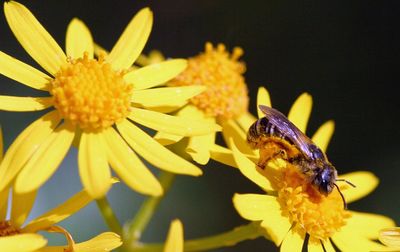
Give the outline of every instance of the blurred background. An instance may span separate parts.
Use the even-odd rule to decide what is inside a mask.
[[[26,5],[59,43],[64,48],[66,26],[73,17],[78,17],[88,25],[95,40],[107,49],[111,48],[134,14],[142,7],[150,6],[154,13],[154,26],[144,52],[159,48],[167,57],[189,57],[197,54],[204,49],[205,42],[225,43],[230,50],[235,46],[241,46],[245,53],[242,59],[247,65],[245,76],[251,98],[249,110],[255,114],[255,98],[259,86],[265,86],[271,94],[273,106],[286,114],[295,99],[303,92],[309,92],[313,97],[314,105],[307,133],[311,135],[326,120],[335,119],[336,129],[327,153],[340,173],[362,170],[373,171],[380,179],[380,185],[372,194],[350,205],[350,209],[387,215],[400,224],[400,197],[396,196],[400,191],[400,146],[399,115],[400,101],[396,86],[400,83],[400,77],[398,69],[400,36],[399,32],[400,8],[399,1],[292,1],[216,1],[212,0],[194,1],[141,1],[137,0],[101,1],[50,0],[32,1],[19,1]],[[185,238],[191,239],[227,231],[247,222],[238,215],[232,204],[233,193],[257,193],[261,190],[233,169],[211,161],[204,169],[204,175],[199,178],[179,176],[170,191],[161,204],[144,235],[144,241],[160,242],[164,240],[171,220],[177,218],[181,219],[185,228]],[[76,161],[76,150],[73,149],[50,181],[41,189],[30,218],[37,216],[63,201],[81,188]],[[82,241],[108,229],[93,203],[61,224],[73,234],[77,241]],[[108,196],[120,220],[124,222],[132,217],[144,198],[130,190],[121,183],[114,186]],[[3,128],[5,147],[9,146],[16,136],[41,113],[20,113],[0,112],[0,122]],[[21,47],[10,31],[2,13],[0,17],[0,50],[32,65],[37,66]],[[278,251],[272,243],[263,239],[258,239],[215,251]],[[0,75],[0,90],[2,95],[39,95],[30,89]],[[54,236],[51,241],[55,244],[65,242],[62,237]]]

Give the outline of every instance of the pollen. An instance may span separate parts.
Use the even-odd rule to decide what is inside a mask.
[[[111,126],[126,117],[130,110],[130,100],[132,92],[132,85],[125,82],[123,78],[124,72],[113,70],[110,64],[104,61],[104,55],[100,55],[98,59],[90,59],[86,52],[82,58],[72,59],[57,72],[54,79],[51,83],[50,93],[52,94],[54,101],[54,106],[59,112],[63,119],[69,121],[74,125],[78,126],[83,130],[100,130]]]
[[[15,235],[21,233],[19,229],[18,228],[13,226],[10,221],[6,221],[2,220],[4,221],[0,221],[0,237],[9,236]]]
[[[298,168],[288,163],[286,168],[282,168],[282,172],[280,172],[277,179],[278,197],[284,217],[285,215],[290,219],[291,223],[296,224],[296,228],[310,235],[310,241],[326,240],[333,236],[334,233],[340,230],[340,228],[346,224],[346,219],[352,215],[343,208],[343,202],[339,193],[336,189],[327,196],[322,194],[311,184],[306,176],[300,172]]]
[[[172,86],[202,85],[207,86],[207,90],[191,99],[191,103],[203,111],[208,116],[220,119],[233,119],[238,116],[247,111],[249,102],[247,86],[244,79],[243,75],[246,69],[245,64],[237,60],[243,55],[243,50],[236,46],[231,54],[228,52],[223,44],[219,44],[214,48],[211,43],[206,43],[205,48],[205,52],[201,53],[197,56],[188,59],[188,66],[185,71],[179,75],[169,83]]]

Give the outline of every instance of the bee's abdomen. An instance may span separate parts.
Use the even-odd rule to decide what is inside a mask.
[[[286,138],[284,133],[283,133],[274,125],[270,123],[266,117],[262,117],[264,118],[259,119],[251,125],[248,131],[247,135],[247,139],[248,143],[254,147],[256,147],[260,139],[260,138],[273,136],[281,138],[291,142],[288,138]]]

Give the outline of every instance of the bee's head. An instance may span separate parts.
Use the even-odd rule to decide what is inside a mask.
[[[327,163],[323,163],[322,167],[319,171],[314,178],[313,183],[317,186],[319,190],[322,194],[327,195],[332,191],[335,185],[335,182],[337,178],[337,172],[336,170],[331,164]]]

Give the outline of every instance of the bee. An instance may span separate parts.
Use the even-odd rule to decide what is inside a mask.
[[[338,174],[336,169],[329,161],[325,153],[303,133],[279,111],[264,105],[260,105],[259,108],[266,116],[259,119],[250,126],[247,135],[247,140],[251,147],[255,149],[260,149],[260,159],[257,165],[262,169],[269,160],[276,158],[282,158],[300,169],[300,170],[309,180],[311,184],[319,190],[319,192],[326,196],[336,187],[343,200],[345,210],[347,205],[343,195],[336,183],[338,181],[343,181],[354,187],[356,186],[349,181],[342,179],[338,179]]]

